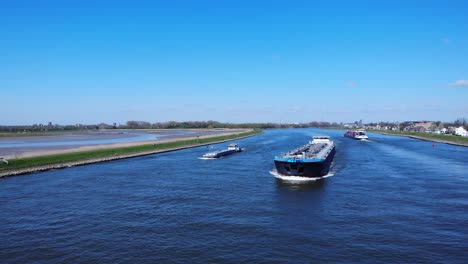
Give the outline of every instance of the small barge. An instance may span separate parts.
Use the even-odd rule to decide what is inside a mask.
[[[227,149],[214,151],[215,152],[210,152],[203,155],[202,158],[207,159],[213,159],[220,158],[224,156],[230,155],[239,152],[240,152],[244,149],[240,148],[237,144],[230,144]]]

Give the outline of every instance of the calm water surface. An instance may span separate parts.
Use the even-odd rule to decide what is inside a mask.
[[[0,179],[0,259],[2,263],[188,263],[204,263],[345,262],[385,263],[392,262],[416,263],[423,262],[467,263],[468,257],[468,148],[421,141],[407,138],[370,134],[371,142],[361,142],[342,137],[342,131],[325,131],[310,129],[292,129],[288,130],[267,130],[263,135],[237,141],[247,151],[217,160],[199,160],[200,156],[208,151],[207,146],[175,152],[8,178]],[[326,134],[333,137],[337,146],[337,153],[332,170],[334,176],[316,183],[295,185],[282,183],[270,175],[275,155],[306,143],[312,135]],[[224,148],[228,143],[214,146]]]

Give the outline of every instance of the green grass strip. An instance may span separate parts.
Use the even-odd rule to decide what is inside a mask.
[[[52,155],[25,158],[21,158],[10,160],[8,164],[0,163],[0,172],[22,169],[47,165],[53,165],[72,162],[117,156],[122,155],[142,153],[152,151],[161,151],[174,149],[212,143],[213,142],[225,141],[253,135],[261,133],[262,131],[258,129],[254,129],[253,131],[231,135],[185,140],[163,143],[149,144],[127,147],[86,151]]]
[[[403,136],[413,136],[423,138],[429,140],[433,139],[436,140],[441,140],[454,143],[468,143],[468,137],[455,136],[451,135],[438,134],[434,134],[419,132],[404,132],[385,130],[384,131],[380,130],[367,130],[370,132],[389,134]]]

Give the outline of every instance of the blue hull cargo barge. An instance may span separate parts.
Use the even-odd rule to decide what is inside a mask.
[[[277,172],[276,177],[285,180],[297,180],[318,179],[328,174],[332,162],[335,154],[335,146],[328,136],[315,136],[312,141],[305,145],[280,156],[275,157],[274,161]]]
[[[240,152],[244,149],[240,148],[237,144],[230,144],[227,149],[223,150],[219,150],[212,152],[211,152],[204,154],[202,158],[205,159],[214,159],[229,155],[239,152]]]

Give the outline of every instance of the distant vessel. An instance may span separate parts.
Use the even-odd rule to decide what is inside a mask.
[[[282,155],[275,157],[274,160],[275,165],[278,175],[274,175],[278,178],[286,180],[302,180],[305,178],[314,179],[319,178],[328,174],[331,164],[335,154],[335,146],[328,136],[314,136],[312,141],[307,144]]]
[[[218,158],[229,155],[239,152],[240,152],[244,149],[240,148],[237,144],[230,144],[227,149],[214,151],[215,152],[210,152],[203,155],[202,157],[208,159],[213,159]]]
[[[368,137],[365,130],[354,130],[356,131],[347,130],[344,135],[346,137],[347,137],[359,140],[368,139]]]

